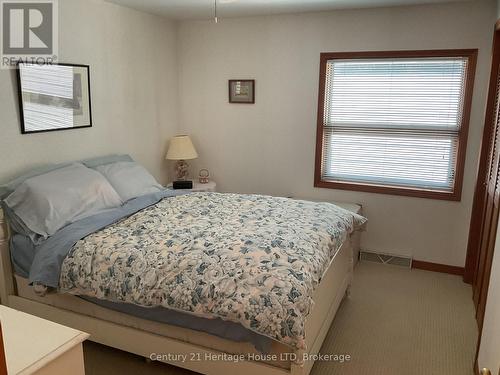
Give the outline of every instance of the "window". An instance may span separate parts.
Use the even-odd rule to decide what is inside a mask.
[[[460,200],[463,171],[477,50],[446,50],[440,51],[371,52],[365,53],[321,53],[315,182],[314,186],[453,200]]]

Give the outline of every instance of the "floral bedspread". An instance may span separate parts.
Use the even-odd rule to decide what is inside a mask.
[[[211,193],[194,193],[165,199],[158,203],[86,237],[78,242],[63,262],[60,280],[60,291],[118,302],[130,303],[148,307],[161,306],[207,318],[219,318],[240,323],[246,328],[298,349],[305,349],[305,320],[311,309],[313,292],[347,235],[364,222],[364,218],[331,204],[301,201],[267,196]]]

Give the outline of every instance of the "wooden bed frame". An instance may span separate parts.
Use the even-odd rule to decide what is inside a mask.
[[[195,353],[201,357],[225,355],[223,353],[213,349],[187,342],[89,316],[35,301],[18,295],[14,276],[12,270],[9,246],[10,232],[0,207],[0,300],[1,304],[89,333],[92,341],[149,358],[152,353],[188,354]],[[343,244],[314,294],[315,305],[306,323],[306,341],[308,345],[307,351],[294,351],[298,358],[303,358],[305,354],[314,355],[318,353],[343,298],[348,293],[353,271],[353,254],[350,238]],[[262,362],[250,361],[233,362],[229,361],[204,361],[163,361],[170,364],[208,375],[230,374],[247,375],[308,375],[315,363],[311,360],[304,362],[292,362],[289,370]]]

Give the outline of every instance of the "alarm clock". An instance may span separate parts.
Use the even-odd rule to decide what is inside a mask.
[[[199,181],[201,184],[205,184],[209,182],[210,173],[209,172],[207,169],[201,169],[199,172]]]

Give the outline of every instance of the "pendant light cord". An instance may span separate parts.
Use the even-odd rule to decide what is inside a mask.
[[[215,23],[218,23],[217,8],[217,0],[214,0],[214,19]]]

